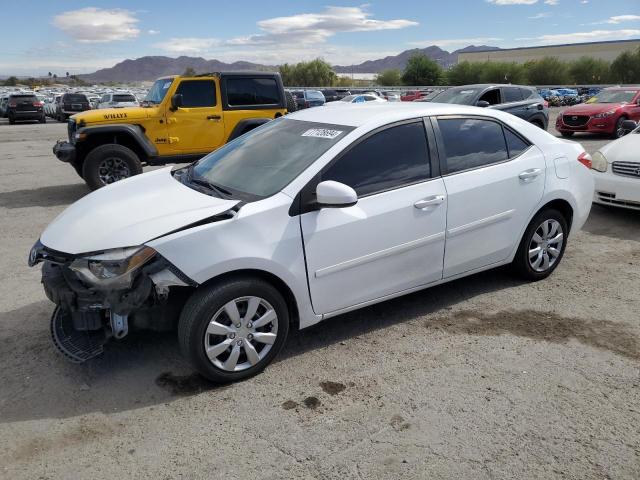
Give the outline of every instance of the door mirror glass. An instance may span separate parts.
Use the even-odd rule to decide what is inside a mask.
[[[316,190],[317,203],[322,208],[341,208],[355,205],[357,202],[357,195],[354,189],[342,183],[330,180],[321,182],[317,185]]]
[[[484,100],[480,100],[476,102],[476,106],[483,108],[490,106],[490,104],[488,101]]]
[[[175,111],[175,110],[182,107],[183,103],[183,98],[182,94],[174,94],[171,98],[171,109]]]

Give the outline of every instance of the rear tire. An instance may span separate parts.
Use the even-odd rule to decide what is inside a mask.
[[[560,263],[565,251],[569,231],[567,221],[561,213],[554,209],[548,208],[540,212],[533,218],[525,231],[511,266],[513,273],[526,280],[533,281],[542,280],[550,275]]]
[[[86,157],[83,165],[82,176],[91,190],[95,190],[111,183],[142,173],[142,166],[138,157],[135,152],[128,148],[118,144],[106,144],[97,147],[90,151]]]
[[[43,114],[41,118],[39,119],[39,123],[43,123],[42,124],[46,123],[47,119],[46,121],[46,116]]]
[[[278,354],[285,342],[289,327],[289,318],[287,305],[281,294],[270,284],[258,278],[248,277],[239,277],[233,279],[200,287],[189,299],[183,309],[178,323],[178,340],[183,355],[188,358],[195,369],[211,381],[218,383],[225,383],[245,379],[260,373]],[[236,322],[232,320],[233,315],[227,315],[227,307],[235,304]],[[268,311],[272,321],[257,327],[250,322],[257,323],[267,317]],[[250,318],[247,314],[250,303],[254,299],[257,306]],[[215,319],[215,332],[211,333],[211,325]],[[227,363],[234,354],[234,349],[236,355],[231,364]],[[264,337],[270,337],[267,343]]]
[[[562,137],[569,138],[573,136],[574,134],[574,132],[560,132]]]
[[[11,112],[8,116],[8,118],[9,124],[14,125],[15,123],[15,117]]]

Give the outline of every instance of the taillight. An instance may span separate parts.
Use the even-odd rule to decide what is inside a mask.
[[[37,107],[41,107],[43,106],[43,102],[38,101],[33,103],[33,106]]]
[[[16,103],[9,103],[9,107],[15,107],[13,108],[17,107],[17,104]]]
[[[590,169],[592,168],[592,160],[590,155],[586,152],[582,152],[578,157],[577,160],[585,166]]]
[[[544,100],[543,99],[543,104],[546,109],[547,107],[548,109],[549,105],[548,101]]]

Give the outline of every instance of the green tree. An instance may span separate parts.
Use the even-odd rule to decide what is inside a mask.
[[[4,83],[5,86],[15,86],[18,84],[18,80],[17,77],[13,76],[11,76],[7,78]]]
[[[520,64],[513,62],[487,62],[483,64],[480,79],[480,83],[508,83],[519,84],[526,83],[527,79],[525,68]]]
[[[52,76],[52,72],[48,72],[48,77],[51,78]]]
[[[607,61],[590,57],[584,56],[569,65],[569,73],[571,80],[574,84],[593,84],[608,83],[610,75],[610,67]]]
[[[196,73],[195,69],[191,67],[187,67],[182,75],[185,76],[191,77],[196,75]]]
[[[472,62],[464,61],[454,66],[446,72],[447,83],[451,85],[462,85],[480,83],[483,69],[485,64],[477,62]]]
[[[568,84],[570,79],[568,71],[568,64],[555,57],[546,57],[540,60],[527,62],[524,65],[527,74],[528,83],[535,85]]]
[[[319,58],[309,62],[302,62],[293,65],[285,64],[279,67],[279,71],[285,85],[288,86],[299,86],[303,87],[318,86],[332,86],[336,82],[337,77],[330,64]]]
[[[629,83],[640,83],[640,47],[634,52],[626,51],[618,55],[611,65],[610,69],[611,81],[628,84]]]
[[[402,72],[397,69],[387,69],[377,74],[375,78],[375,84],[382,86],[397,86],[402,84]]]
[[[418,86],[439,85],[444,76],[442,67],[435,61],[421,54],[417,54],[410,57],[405,68],[402,76],[402,80],[405,85],[414,86]]]

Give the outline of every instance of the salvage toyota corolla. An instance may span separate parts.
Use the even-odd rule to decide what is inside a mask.
[[[279,353],[290,328],[303,328],[345,312],[507,263],[524,278],[537,281],[550,275],[561,261],[570,233],[580,229],[588,215],[594,190],[589,158],[578,144],[561,140],[508,113],[472,107],[426,104],[355,105],[341,109],[310,109],[272,121],[244,135],[186,168],[163,168],[112,185],[92,193],[70,206],[48,226],[30,253],[31,266],[43,261],[42,279],[47,296],[57,305],[50,324],[55,345],[70,359],[81,362],[101,353],[108,339],[120,340],[133,330],[177,330],[180,347],[196,369],[213,381],[227,382],[257,374]]]

